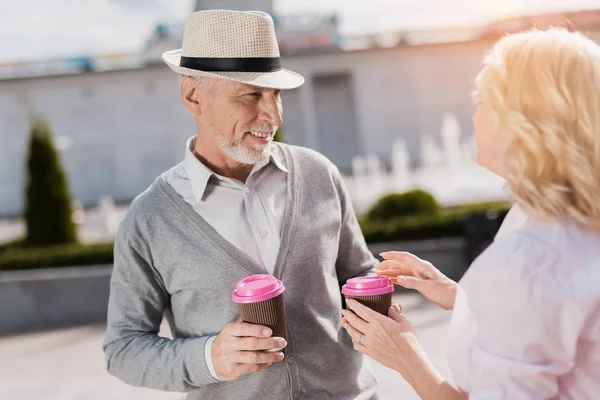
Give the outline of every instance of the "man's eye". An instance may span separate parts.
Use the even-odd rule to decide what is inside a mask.
[[[251,96],[256,98],[260,98],[262,94],[259,92],[255,92],[250,94]]]

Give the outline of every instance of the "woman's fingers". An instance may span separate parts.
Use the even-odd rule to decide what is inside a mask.
[[[404,322],[405,318],[402,314],[402,310],[401,306],[397,304],[394,304],[389,308],[388,313],[388,317],[399,323],[400,323]]]
[[[385,260],[375,266],[378,273],[384,271],[396,271],[397,274],[402,274],[413,275],[413,271],[417,269],[418,265],[396,261]]]
[[[392,303],[390,309],[393,309],[393,311],[401,314],[403,311],[402,306],[400,304],[396,303]]]
[[[400,272],[401,271],[395,270],[378,270],[377,273],[378,276],[384,276],[392,278],[398,277],[396,276],[400,275],[405,275]]]
[[[361,338],[364,334],[364,333],[355,328],[351,323],[346,320],[343,324],[344,329],[348,332],[352,339],[353,343],[358,343]]]
[[[419,291],[423,290],[430,281],[420,279],[412,277],[404,276],[399,276],[390,279],[393,283],[408,289],[415,289]]]
[[[359,318],[369,323],[380,323],[382,318],[386,318],[385,317],[368,307],[364,305],[353,299],[348,299],[346,303],[348,308],[354,312]]]
[[[407,262],[405,261],[411,260],[416,258],[417,257],[408,252],[396,251],[386,251],[388,252],[383,252],[379,254],[380,256],[386,260],[403,261]]]
[[[349,324],[356,329],[361,332],[366,332],[368,328],[368,322],[358,316],[353,312],[349,310],[342,310],[342,313]]]
[[[439,273],[436,268],[429,263],[421,260],[410,262],[404,262],[387,260],[376,265],[377,274],[386,276],[390,276],[394,272],[398,275],[406,275],[426,279],[435,279]]]

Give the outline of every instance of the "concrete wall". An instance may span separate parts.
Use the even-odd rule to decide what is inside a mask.
[[[176,76],[162,67],[141,70],[99,73],[86,73],[79,75],[0,82],[0,215],[18,213],[22,207],[25,163],[29,127],[28,110],[32,109],[48,118],[58,146],[66,146],[61,152],[63,161],[68,173],[74,196],[85,204],[95,204],[102,195],[109,195],[118,200],[130,200],[142,191],[163,171],[171,167],[183,158],[185,140],[195,134],[194,122],[180,103]]]
[[[113,266],[99,266],[95,267],[80,267],[22,271],[0,272],[0,333],[48,328],[58,326],[105,321],[107,311],[110,276]]]

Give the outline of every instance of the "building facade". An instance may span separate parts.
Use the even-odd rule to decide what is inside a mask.
[[[163,171],[178,163],[183,157],[185,140],[195,134],[194,121],[180,102],[177,77],[156,55],[119,67],[88,68],[22,77],[12,75],[0,80],[0,216],[18,215],[22,211],[30,112],[35,112],[46,117],[54,133],[75,197],[85,205],[95,205],[102,196],[109,196],[120,202],[129,201],[146,188]],[[398,137],[404,137],[413,167],[420,163],[420,137],[430,135],[437,139],[444,114],[451,112],[457,116],[464,140],[472,136],[471,117],[473,110],[470,94],[485,51],[493,45],[495,37],[481,40],[412,46],[403,44],[392,47],[374,47],[346,52],[338,48],[282,55],[284,66],[305,75],[306,82],[301,88],[283,92],[284,137],[288,143],[310,147],[326,155],[344,172],[350,172],[354,155],[373,153],[389,166],[391,143]],[[158,37],[156,46],[169,45],[168,37]],[[589,34],[600,41],[599,30]]]

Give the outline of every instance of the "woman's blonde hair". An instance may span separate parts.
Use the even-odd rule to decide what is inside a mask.
[[[477,95],[487,107],[498,124],[500,135],[507,135],[508,145],[504,160],[507,182],[517,202],[533,216],[552,221],[566,216],[582,225],[600,231],[600,47],[584,35],[557,28],[544,31],[536,30],[507,36],[500,40],[486,56],[483,69],[477,78]]]

